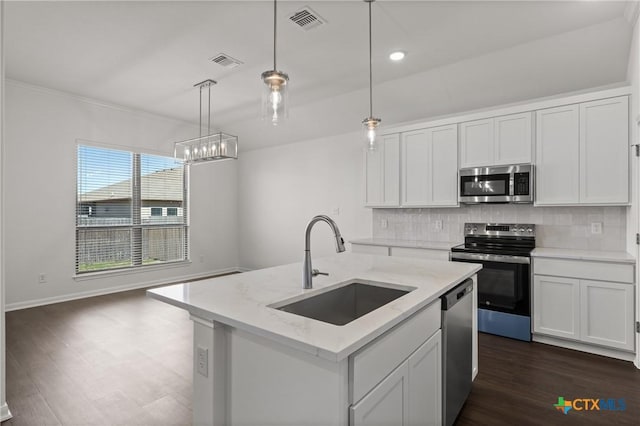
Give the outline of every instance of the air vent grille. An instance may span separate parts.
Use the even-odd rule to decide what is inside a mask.
[[[242,62],[224,53],[221,53],[211,58],[211,61],[221,66],[228,68],[232,68],[236,67],[241,64],[242,64]]]
[[[326,20],[319,15],[309,7],[305,6],[304,8],[299,10],[290,16],[289,17],[290,21],[297,25],[301,28],[305,30],[309,30],[325,24]]]

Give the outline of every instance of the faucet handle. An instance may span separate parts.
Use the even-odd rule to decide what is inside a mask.
[[[323,272],[321,272],[317,269],[312,269],[312,276],[323,275],[327,276],[330,274]]]

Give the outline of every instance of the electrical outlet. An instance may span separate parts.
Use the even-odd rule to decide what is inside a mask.
[[[594,234],[602,234],[602,222],[592,222],[591,225],[591,233]]]
[[[336,208],[333,208],[332,213],[335,217],[336,216],[340,215],[340,207],[335,207]]]
[[[381,227],[382,229],[386,229],[388,226],[388,220],[386,219],[382,219],[380,222]]]
[[[436,231],[441,231],[443,227],[443,223],[442,220],[436,220],[434,223],[434,227]]]
[[[200,263],[204,263],[204,255],[200,255],[199,260]]]
[[[40,273],[38,276],[38,282],[41,284],[43,284],[47,282],[46,274],[44,273]]]
[[[197,347],[197,372],[204,377],[208,377],[208,349],[206,349],[201,347]]]

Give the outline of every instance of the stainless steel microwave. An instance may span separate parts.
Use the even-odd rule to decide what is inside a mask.
[[[533,164],[519,164],[517,165],[461,169],[459,175],[459,202],[464,203],[474,204],[479,203],[533,203],[533,197],[534,181]]]

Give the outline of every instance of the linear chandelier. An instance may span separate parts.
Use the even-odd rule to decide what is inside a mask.
[[[221,132],[211,133],[211,87],[218,83],[210,78],[194,85],[199,88],[200,110],[199,127],[200,137],[174,143],[174,157],[182,161],[186,164],[198,164],[208,162],[232,159],[237,159],[238,151],[238,137]],[[206,132],[203,136],[203,124],[202,120],[203,114],[203,92],[206,88],[208,98],[207,121]]]

